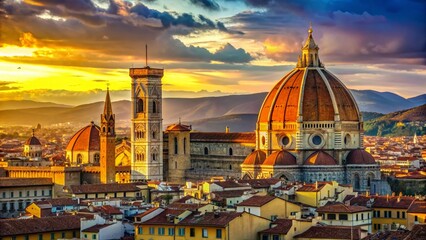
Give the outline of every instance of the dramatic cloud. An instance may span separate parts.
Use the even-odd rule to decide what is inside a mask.
[[[216,11],[220,10],[220,7],[218,3],[214,0],[190,0],[190,2],[194,4],[202,7],[208,10]]]

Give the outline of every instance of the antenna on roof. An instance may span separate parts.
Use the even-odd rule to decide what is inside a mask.
[[[148,67],[148,47],[146,43],[145,47],[146,53],[146,67]]]

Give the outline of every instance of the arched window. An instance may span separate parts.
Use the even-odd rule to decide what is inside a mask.
[[[156,139],[156,131],[153,131],[152,134],[152,138],[155,139]]]
[[[106,132],[106,128],[104,126],[102,132],[106,133],[104,132]]]
[[[183,141],[183,151],[185,155],[186,153],[186,138],[184,138]]]
[[[157,113],[157,103],[154,99],[153,104],[153,113]]]
[[[178,154],[178,141],[176,137],[174,139],[174,154]]]
[[[175,169],[177,169],[177,161],[175,161]]]
[[[208,155],[209,153],[209,151],[207,147],[205,147],[204,150],[204,155]]]
[[[229,148],[229,155],[232,156],[233,156],[233,149],[231,148]]]
[[[83,158],[81,154],[78,154],[77,157],[77,164],[81,164],[83,159]]]
[[[95,155],[94,153],[94,164],[99,164],[100,156],[97,152]]]
[[[229,168],[229,170],[232,170],[232,165],[230,163]]]
[[[152,156],[152,161],[156,161],[156,153],[153,153]]]
[[[359,174],[355,173],[354,178],[354,186],[355,190],[359,190],[360,188],[360,179]]]
[[[144,103],[142,99],[138,99],[137,104],[137,112],[139,113],[143,113],[144,111]]]

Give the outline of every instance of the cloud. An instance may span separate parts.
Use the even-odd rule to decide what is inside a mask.
[[[176,39],[174,35],[185,35],[199,31],[209,31],[217,28],[216,24],[210,19],[202,15],[196,16],[186,13],[161,12],[147,7],[141,3],[134,5],[115,0],[110,2],[107,10],[93,7],[80,14],[87,13],[101,17],[104,24],[95,26],[74,17],[67,17],[68,12],[72,12],[75,16],[75,11],[82,7],[76,2],[64,2],[60,7],[47,0],[35,2],[47,8],[53,16],[65,17],[66,21],[57,21],[53,19],[37,17],[47,10],[33,3],[31,4],[12,2],[9,6],[7,23],[4,27],[7,36],[6,43],[12,45],[21,45],[19,38],[21,31],[27,32],[32,35],[28,35],[25,44],[35,44],[39,47],[49,48],[49,52],[38,51],[38,58],[27,59],[19,58],[9,58],[8,61],[19,61],[58,65],[73,65],[78,66],[85,64],[109,65],[114,62],[118,66],[123,66],[123,57],[130,64],[139,62],[145,54],[144,44],[148,44],[150,49],[150,58],[155,58],[156,60],[203,61],[207,62],[219,59],[224,60],[228,59],[232,62],[241,62],[243,58],[237,55],[238,59],[218,57],[205,48],[187,45]],[[36,35],[37,40],[28,38]]]
[[[228,43],[220,49],[214,54],[214,59],[221,62],[238,63],[245,63],[249,62],[254,59],[253,58],[252,56],[243,49],[241,48],[236,49],[235,47]]]
[[[214,0],[190,0],[190,2],[207,10],[214,11],[219,11],[220,9],[220,7],[218,3]]]
[[[0,79],[0,92],[7,91],[22,89],[21,88],[17,86],[13,86],[17,83],[16,82],[10,81],[1,81]]]

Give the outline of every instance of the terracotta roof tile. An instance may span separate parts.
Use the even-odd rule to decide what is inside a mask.
[[[68,198],[57,198],[53,199],[47,199],[43,201],[39,201],[33,202],[38,205],[47,204],[51,205],[51,207],[54,206],[76,206],[78,205],[78,201],[76,199]]]
[[[62,215],[64,216],[46,217],[42,218],[24,219],[10,219],[0,220],[0,237],[29,234],[55,231],[74,230],[80,230],[80,219],[84,217],[80,215]]]
[[[100,147],[100,134],[99,136],[100,127],[91,122],[90,124],[83,128],[73,135],[67,145],[66,150],[69,151],[99,151]]]
[[[305,160],[304,165],[336,165],[337,163],[337,161],[331,156],[327,153],[323,151],[317,151],[312,154]]]
[[[415,200],[411,205],[408,210],[407,212],[414,213],[426,213],[426,200]]]
[[[49,185],[53,185],[52,180],[51,178],[17,178],[1,177],[0,180],[0,188],[12,187],[27,186],[36,186]]]
[[[292,154],[285,150],[280,150],[282,151],[276,151],[269,155],[263,163],[262,165],[279,166],[293,165],[297,165],[296,158]]]
[[[189,226],[207,226],[220,227],[224,227],[230,222],[234,219],[242,215],[244,213],[234,212],[216,212],[218,213],[211,212],[207,212],[203,214],[194,213],[184,219],[178,223],[178,225]]]
[[[185,212],[185,210],[169,209],[165,209],[164,211],[152,218],[142,223],[142,224],[151,225],[174,225],[174,222],[169,220],[168,216],[172,215],[177,216]]]
[[[264,195],[266,196],[253,196],[248,199],[241,202],[242,203],[237,204],[237,206],[249,206],[260,207],[268,203],[276,198],[276,197],[268,195]]]
[[[262,165],[266,158],[266,153],[261,150],[256,150],[249,154],[245,159],[242,164],[245,165]]]
[[[346,163],[349,164],[376,164],[376,162],[372,155],[364,150],[358,149],[350,151],[346,159]]]
[[[306,231],[302,233],[295,236],[293,237],[297,239],[300,238],[328,239],[349,239],[347,238],[351,236],[351,229],[352,231],[352,239],[356,240],[361,238],[360,233],[361,231],[359,227],[329,226],[312,226]]]
[[[28,138],[25,143],[25,145],[41,145],[40,141],[39,140],[39,139],[34,136],[33,136],[29,138]]]
[[[368,197],[364,195],[360,195],[360,196],[354,198],[350,200],[350,204],[353,205],[366,206],[368,201],[372,202],[372,207],[375,208],[389,208],[408,209],[415,199],[414,197],[402,196],[401,197],[397,196],[370,196]]]
[[[250,179],[238,180],[238,182],[244,184],[248,184],[253,188],[255,189],[260,188],[268,188],[276,184],[281,181],[280,179],[270,178],[268,179]]]
[[[292,220],[290,219],[276,219],[272,224],[271,223],[272,227],[268,229],[259,232],[262,234],[287,234],[290,229],[291,229],[292,225]]]
[[[238,133],[232,132],[228,133],[224,132],[192,132],[191,131],[190,136],[192,142],[222,142],[243,143],[251,143],[255,144],[256,137],[254,132],[244,132]]]
[[[71,188],[73,194],[80,194],[99,193],[120,192],[136,192],[140,190],[134,183],[124,183],[120,184],[116,183],[111,183],[109,184],[90,184],[76,185],[72,185]]]
[[[342,203],[336,203],[334,204],[328,204],[318,208],[315,210],[319,213],[354,213],[359,212],[370,211],[372,210],[368,208],[363,206],[358,206],[354,205],[348,206]]]
[[[113,224],[99,224],[95,225],[91,227],[87,228],[81,231],[83,232],[98,233],[99,233],[100,229],[102,229],[112,225]]]
[[[234,181],[219,181],[215,182],[212,182],[212,184],[215,184],[225,189],[228,188],[235,188],[250,187],[249,185],[245,184],[238,183]]]
[[[181,210],[198,211],[198,209],[207,205],[207,204],[189,203],[185,203],[173,202],[167,206],[167,208],[172,209]]]

